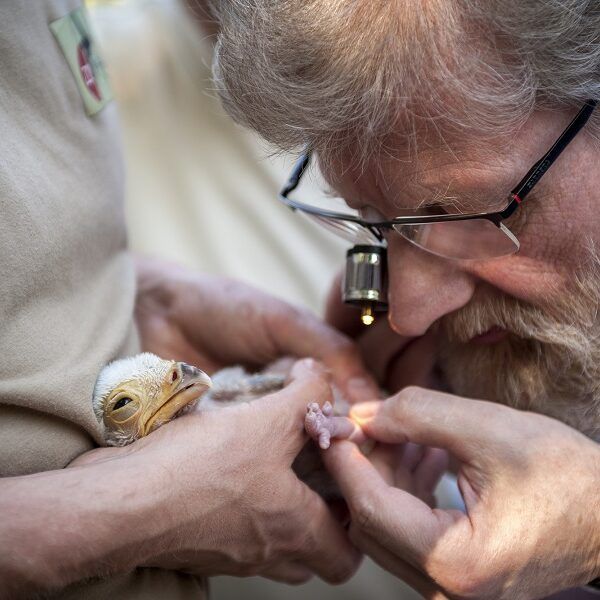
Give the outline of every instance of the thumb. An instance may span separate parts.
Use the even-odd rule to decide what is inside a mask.
[[[311,359],[304,359],[295,363],[291,370],[286,387],[280,391],[272,394],[259,401],[260,411],[264,414],[268,414],[273,433],[287,445],[294,456],[302,449],[308,439],[303,427],[308,404],[316,402],[322,407],[327,401],[334,403],[329,371],[318,361]]]
[[[475,456],[481,457],[482,452],[496,454],[501,445],[505,444],[506,434],[515,411],[509,408],[488,402],[467,399],[449,394],[415,387],[409,387],[382,402],[371,402],[359,404],[352,407],[350,415],[370,438],[383,443],[404,443],[408,441],[448,450],[467,463]]]

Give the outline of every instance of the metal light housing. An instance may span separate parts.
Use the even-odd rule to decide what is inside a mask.
[[[384,312],[388,310],[387,295],[387,248],[380,245],[355,245],[346,253],[346,265],[342,285],[342,302],[356,306],[361,309],[361,319],[364,325],[370,325],[375,321],[375,312]]]

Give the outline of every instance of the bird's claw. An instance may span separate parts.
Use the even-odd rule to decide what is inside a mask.
[[[333,405],[329,402],[324,403],[322,409],[317,402],[313,402],[307,405],[307,412],[305,418],[305,429],[309,436],[318,444],[321,449],[325,450],[329,448],[331,443],[331,439],[349,439],[354,442],[360,444],[364,442],[364,435],[358,426],[346,417],[334,415]]]

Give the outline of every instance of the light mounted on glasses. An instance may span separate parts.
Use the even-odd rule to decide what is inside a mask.
[[[298,211],[354,245],[347,255],[345,276],[342,294],[344,302],[362,307],[362,319],[365,324],[373,323],[374,311],[387,309],[385,277],[386,247],[384,232],[395,231],[411,244],[442,258],[460,260],[486,260],[509,255],[519,251],[519,241],[503,222],[512,216],[534,187],[585,124],[596,106],[596,100],[588,100],[545,155],[537,161],[509,194],[505,207],[498,211],[485,213],[445,213],[433,215],[417,214],[397,217],[389,220],[367,219],[357,211],[348,208],[341,199],[338,207],[309,204],[294,199],[289,196],[299,185],[311,162],[311,153],[307,152],[299,159],[279,196],[280,200],[294,210]]]

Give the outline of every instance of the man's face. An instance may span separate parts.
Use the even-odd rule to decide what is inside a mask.
[[[596,315],[600,278],[592,243],[600,239],[600,223],[596,204],[600,187],[599,149],[584,131],[574,140],[511,219],[505,222],[522,244],[516,255],[485,261],[455,261],[439,258],[415,247],[394,232],[387,236],[389,259],[389,322],[392,329],[402,336],[421,336],[433,327],[440,330],[440,365],[453,392],[472,397],[493,400],[554,415],[593,435],[600,436],[600,401],[596,386],[600,379],[600,330]],[[341,164],[332,164],[325,176],[353,208],[373,207],[386,218],[400,217],[403,211],[437,204],[452,205],[452,212],[492,211],[506,205],[509,191],[554,141],[572,117],[572,113],[537,113],[514,139],[498,141],[495,149],[476,150],[480,142],[451,148],[438,143],[423,144],[414,157],[400,156],[386,158],[357,172]]]

